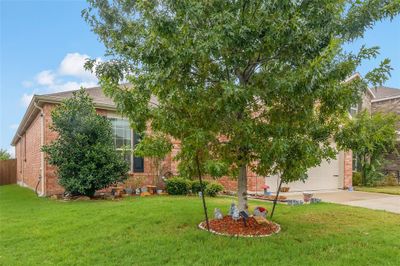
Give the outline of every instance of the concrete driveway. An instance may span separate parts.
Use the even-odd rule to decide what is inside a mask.
[[[384,210],[389,212],[398,213],[400,214],[400,196],[378,193],[362,192],[354,191],[352,192],[339,190],[337,191],[331,191],[327,192],[319,191],[315,191],[313,197],[321,198],[322,201],[353,206],[362,207],[377,210]],[[302,199],[302,194],[291,194],[287,193],[287,198],[292,199]]]

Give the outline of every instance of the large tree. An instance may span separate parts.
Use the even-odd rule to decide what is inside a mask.
[[[349,1],[339,0],[317,1],[227,1],[223,0],[207,1],[130,1],[88,0],[90,7],[83,11],[83,15],[105,46],[110,60],[97,64],[91,60],[86,66],[96,69],[100,82],[107,94],[114,98],[120,110],[129,117],[134,127],[143,131],[147,122],[151,121],[152,129],[182,140],[181,162],[191,166],[196,157],[206,172],[208,162],[215,160],[228,167],[238,178],[239,209],[247,209],[247,172],[249,167],[258,174],[279,174],[284,182],[306,178],[307,169],[317,165],[323,160],[335,156],[335,150],[330,146],[330,141],[348,108],[359,99],[367,80],[359,79],[343,82],[355,71],[361,60],[376,56],[378,49],[364,47],[356,54],[344,52],[340,46],[359,37],[378,20],[387,17],[391,18],[399,12],[399,1]],[[381,82],[388,69],[388,59],[379,68],[373,71],[366,77],[373,82]],[[133,87],[121,87],[117,85],[123,81],[128,81]]]
[[[58,182],[69,193],[73,195],[80,195],[93,196],[96,190],[106,188],[111,185],[126,180],[128,169],[128,165],[121,154],[116,151],[113,142],[111,122],[104,117],[97,114],[91,99],[85,91],[83,89],[73,93],[73,97],[67,99],[59,106],[54,109],[51,115],[52,119],[52,129],[59,134],[58,139],[47,145],[42,148],[47,154],[49,163],[57,167]]]

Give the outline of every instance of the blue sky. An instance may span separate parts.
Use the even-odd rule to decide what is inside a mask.
[[[87,5],[85,1],[15,1],[0,0],[0,130],[0,148],[11,150],[10,143],[20,122],[32,95],[80,88],[80,85],[90,86],[96,84],[96,79],[81,68],[86,57],[99,58],[104,54],[104,47],[80,16],[81,12]],[[391,22],[385,21],[376,24],[372,30],[368,30],[363,38],[345,48],[349,50],[356,50],[363,44],[370,46],[376,45],[381,47],[381,55],[375,60],[364,62],[359,69],[360,74],[364,74],[370,70],[386,57],[392,59],[392,78],[384,85],[400,88],[400,15]]]

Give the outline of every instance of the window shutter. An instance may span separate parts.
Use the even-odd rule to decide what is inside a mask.
[[[133,172],[144,172],[144,158],[142,157],[138,157],[134,156],[133,161]],[[141,138],[139,134],[135,133],[134,134],[134,148],[139,143]]]

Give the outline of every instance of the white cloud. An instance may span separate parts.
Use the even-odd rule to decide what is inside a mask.
[[[18,128],[19,124],[11,124],[10,127],[10,129],[14,129],[13,130]]]
[[[7,149],[7,151],[11,156],[11,158],[15,158],[15,148],[13,146],[9,146]]]
[[[89,56],[85,54],[75,53],[68,53],[61,62],[58,71],[59,75],[70,76],[87,79],[96,79],[94,75],[89,71],[85,70],[84,65],[86,61],[86,60],[90,58]]]
[[[33,94],[27,94],[25,92],[21,98],[21,102],[24,107],[28,107],[33,97]]]
[[[90,58],[87,54],[73,53],[68,53],[62,60],[59,65],[58,69],[48,70],[44,70],[40,72],[35,76],[34,81],[23,81],[22,85],[27,88],[36,86],[35,94],[44,94],[64,91],[77,90],[81,87],[89,88],[97,85],[97,79],[95,75],[84,69],[84,65],[87,59]],[[24,107],[28,106],[34,94],[25,93],[21,96],[21,102]],[[95,59],[99,62],[101,62],[100,58]]]
[[[55,80],[55,74],[50,70],[45,70],[37,74],[36,79],[37,83],[40,85],[46,86],[50,86],[54,84]]]
[[[22,85],[24,88],[29,88],[33,86],[33,82],[31,81],[24,81],[23,80]]]
[[[56,84],[50,87],[51,91],[54,92],[69,91],[73,90],[77,90],[81,88],[82,87],[87,88],[94,87],[98,84],[95,82],[82,82],[68,81],[68,82]]]

